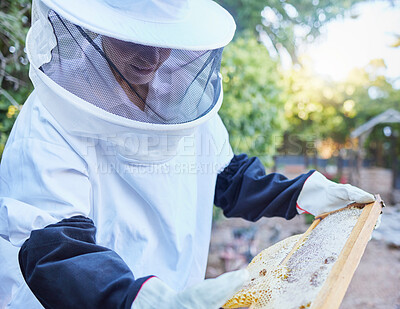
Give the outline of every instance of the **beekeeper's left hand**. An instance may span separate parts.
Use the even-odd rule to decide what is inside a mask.
[[[164,283],[157,277],[150,278],[147,282],[143,284],[132,305],[131,309],[154,309],[158,308],[169,309],[216,309],[221,307],[234,293],[238,291],[247,280],[249,275],[247,269],[243,269],[237,271],[226,273],[214,279],[207,279],[197,284],[182,291],[177,292]]]
[[[316,170],[306,181],[299,195],[297,202],[297,209],[298,213],[309,213],[315,216],[317,216],[323,213],[332,211],[343,208],[352,203],[372,203],[376,198],[371,194],[349,184],[338,184],[329,180]]]

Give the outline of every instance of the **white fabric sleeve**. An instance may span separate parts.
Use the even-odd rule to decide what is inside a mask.
[[[48,225],[76,215],[88,216],[91,208],[90,197],[91,188],[84,160],[75,153],[68,145],[62,146],[30,138],[25,138],[12,141],[6,147],[0,167],[0,236],[11,242],[14,246],[21,246],[26,239],[30,237],[30,232],[35,229],[41,229]]]

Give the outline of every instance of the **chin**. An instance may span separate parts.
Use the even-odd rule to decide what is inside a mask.
[[[132,84],[140,85],[144,84],[148,84],[149,82],[153,80],[154,76],[154,71],[153,73],[145,75],[143,75],[133,74],[126,79]]]

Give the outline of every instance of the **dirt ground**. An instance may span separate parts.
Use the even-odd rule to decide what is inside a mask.
[[[252,256],[280,240],[292,235],[304,232],[308,226],[304,221],[304,216],[299,216],[289,221],[279,218],[264,218],[255,223],[250,223],[240,219],[222,219],[214,224],[207,271],[207,277],[214,277],[224,272],[245,267]],[[369,243],[348,289],[340,309],[400,309],[400,248],[391,247],[382,241],[372,239]]]
[[[363,256],[359,266],[356,271],[340,308],[345,309],[355,308],[360,309],[400,309],[400,248],[392,248],[381,242],[373,239],[369,243]]]

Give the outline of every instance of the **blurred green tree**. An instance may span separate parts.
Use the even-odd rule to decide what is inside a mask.
[[[21,105],[26,99],[32,88],[28,76],[28,62],[26,54],[24,50],[25,45],[24,43],[26,34],[29,28],[30,22],[30,15],[31,1],[25,0],[6,0],[0,2],[0,99],[0,158],[3,151],[6,140],[17,115]]]
[[[274,0],[270,1],[248,0],[216,0],[230,11],[236,20],[238,28],[236,38],[225,50],[223,58],[222,71],[224,78],[224,101],[221,114],[231,136],[231,141],[235,150],[263,156],[266,163],[270,164],[272,157],[282,138],[284,129],[287,124],[286,120],[291,122],[286,135],[297,138],[295,142],[297,149],[306,156],[309,149],[315,154],[315,147],[308,147],[308,141],[315,141],[315,135],[323,137],[334,134],[334,140],[344,141],[347,128],[340,126],[343,121],[343,116],[337,113],[337,109],[342,109],[343,102],[338,103],[334,99],[325,97],[326,91],[319,88],[321,81],[310,72],[304,75],[304,70],[297,73],[292,71],[284,86],[278,63],[271,59],[271,55],[260,42],[260,34],[267,33],[276,50],[283,48],[287,50],[294,61],[298,61],[297,56],[297,46],[305,40],[310,41],[318,35],[322,25],[347,11],[354,4],[362,0],[322,1],[286,1]],[[284,118],[282,112],[285,106],[286,111],[293,109],[292,116]],[[352,102],[347,102],[345,107],[349,108]],[[342,110],[349,118],[351,113]],[[330,85],[326,85],[327,90],[331,91]],[[327,117],[329,119],[327,124],[323,123]],[[338,132],[338,127],[344,128]],[[318,128],[323,122],[322,129]]]
[[[339,155],[338,150],[344,148],[351,148],[350,139],[351,131],[371,118],[390,108],[399,110],[400,90],[394,88],[384,75],[386,67],[382,59],[374,59],[364,68],[353,69],[346,80],[342,82],[336,82],[325,80],[311,71],[304,65],[288,73],[286,77],[287,93],[288,97],[285,104],[285,115],[288,125],[284,147],[280,150],[285,153],[290,152],[296,142],[302,146],[297,149],[302,150],[301,155],[315,155],[316,147],[310,153],[306,153],[307,149],[306,144],[320,142],[324,149],[325,153],[318,153],[324,157],[328,157],[332,155]],[[366,145],[369,149],[371,141],[377,147],[382,148],[382,144],[388,141],[380,132],[372,134]]]
[[[265,34],[260,37],[265,38],[272,43],[271,46],[278,52],[283,50],[288,52],[294,62],[297,62],[297,46],[304,42],[312,42],[320,33],[321,27],[325,24],[339,16],[343,16],[355,4],[366,0],[340,0],[336,1],[324,0],[271,0],[267,1],[253,0],[216,0],[234,16],[237,24],[237,37],[250,31],[254,33]]]
[[[280,143],[284,126],[283,108],[283,79],[278,69],[278,63],[270,58],[265,47],[257,42],[256,38],[242,37],[229,44],[224,51],[221,72],[223,77],[224,99],[220,114],[229,131],[231,143],[235,152],[245,152],[251,155],[257,155],[262,159],[264,164],[268,165],[272,164],[272,156]]]
[[[356,106],[357,118],[356,124],[357,126],[361,124],[372,117],[377,115],[390,108],[396,109],[400,111],[400,90],[394,88],[385,75],[386,65],[383,59],[373,59],[368,65],[361,69],[353,69],[346,82],[355,88],[354,96],[358,103]]]
[[[383,59],[374,59],[364,69],[354,69],[349,76],[348,82],[355,88],[354,99],[357,103],[355,107],[357,116],[355,118],[354,127],[361,125],[373,117],[389,109],[394,109],[400,112],[400,89],[396,89],[387,79],[384,74],[386,69]],[[377,126],[371,133],[364,146],[367,150],[367,157],[371,159],[377,166],[388,167],[390,164],[387,159],[392,155],[389,155],[391,139],[398,139],[400,135],[400,128],[398,124],[386,124]],[[392,133],[390,137],[383,135],[383,128],[386,126],[390,126]],[[400,156],[400,146],[397,142],[397,152]]]
[[[310,163],[308,157],[317,157],[317,142],[328,139],[331,139],[330,147],[334,147],[337,143],[343,143],[348,135],[348,131],[344,126],[344,117],[353,117],[352,111],[343,111],[343,104],[345,98],[340,88],[335,84],[319,77],[305,64],[285,73],[287,99],[285,103],[285,117],[289,125],[285,133],[285,139],[281,152],[286,154],[297,155],[303,155],[306,159],[306,164]],[[347,102],[347,109],[350,108]]]

